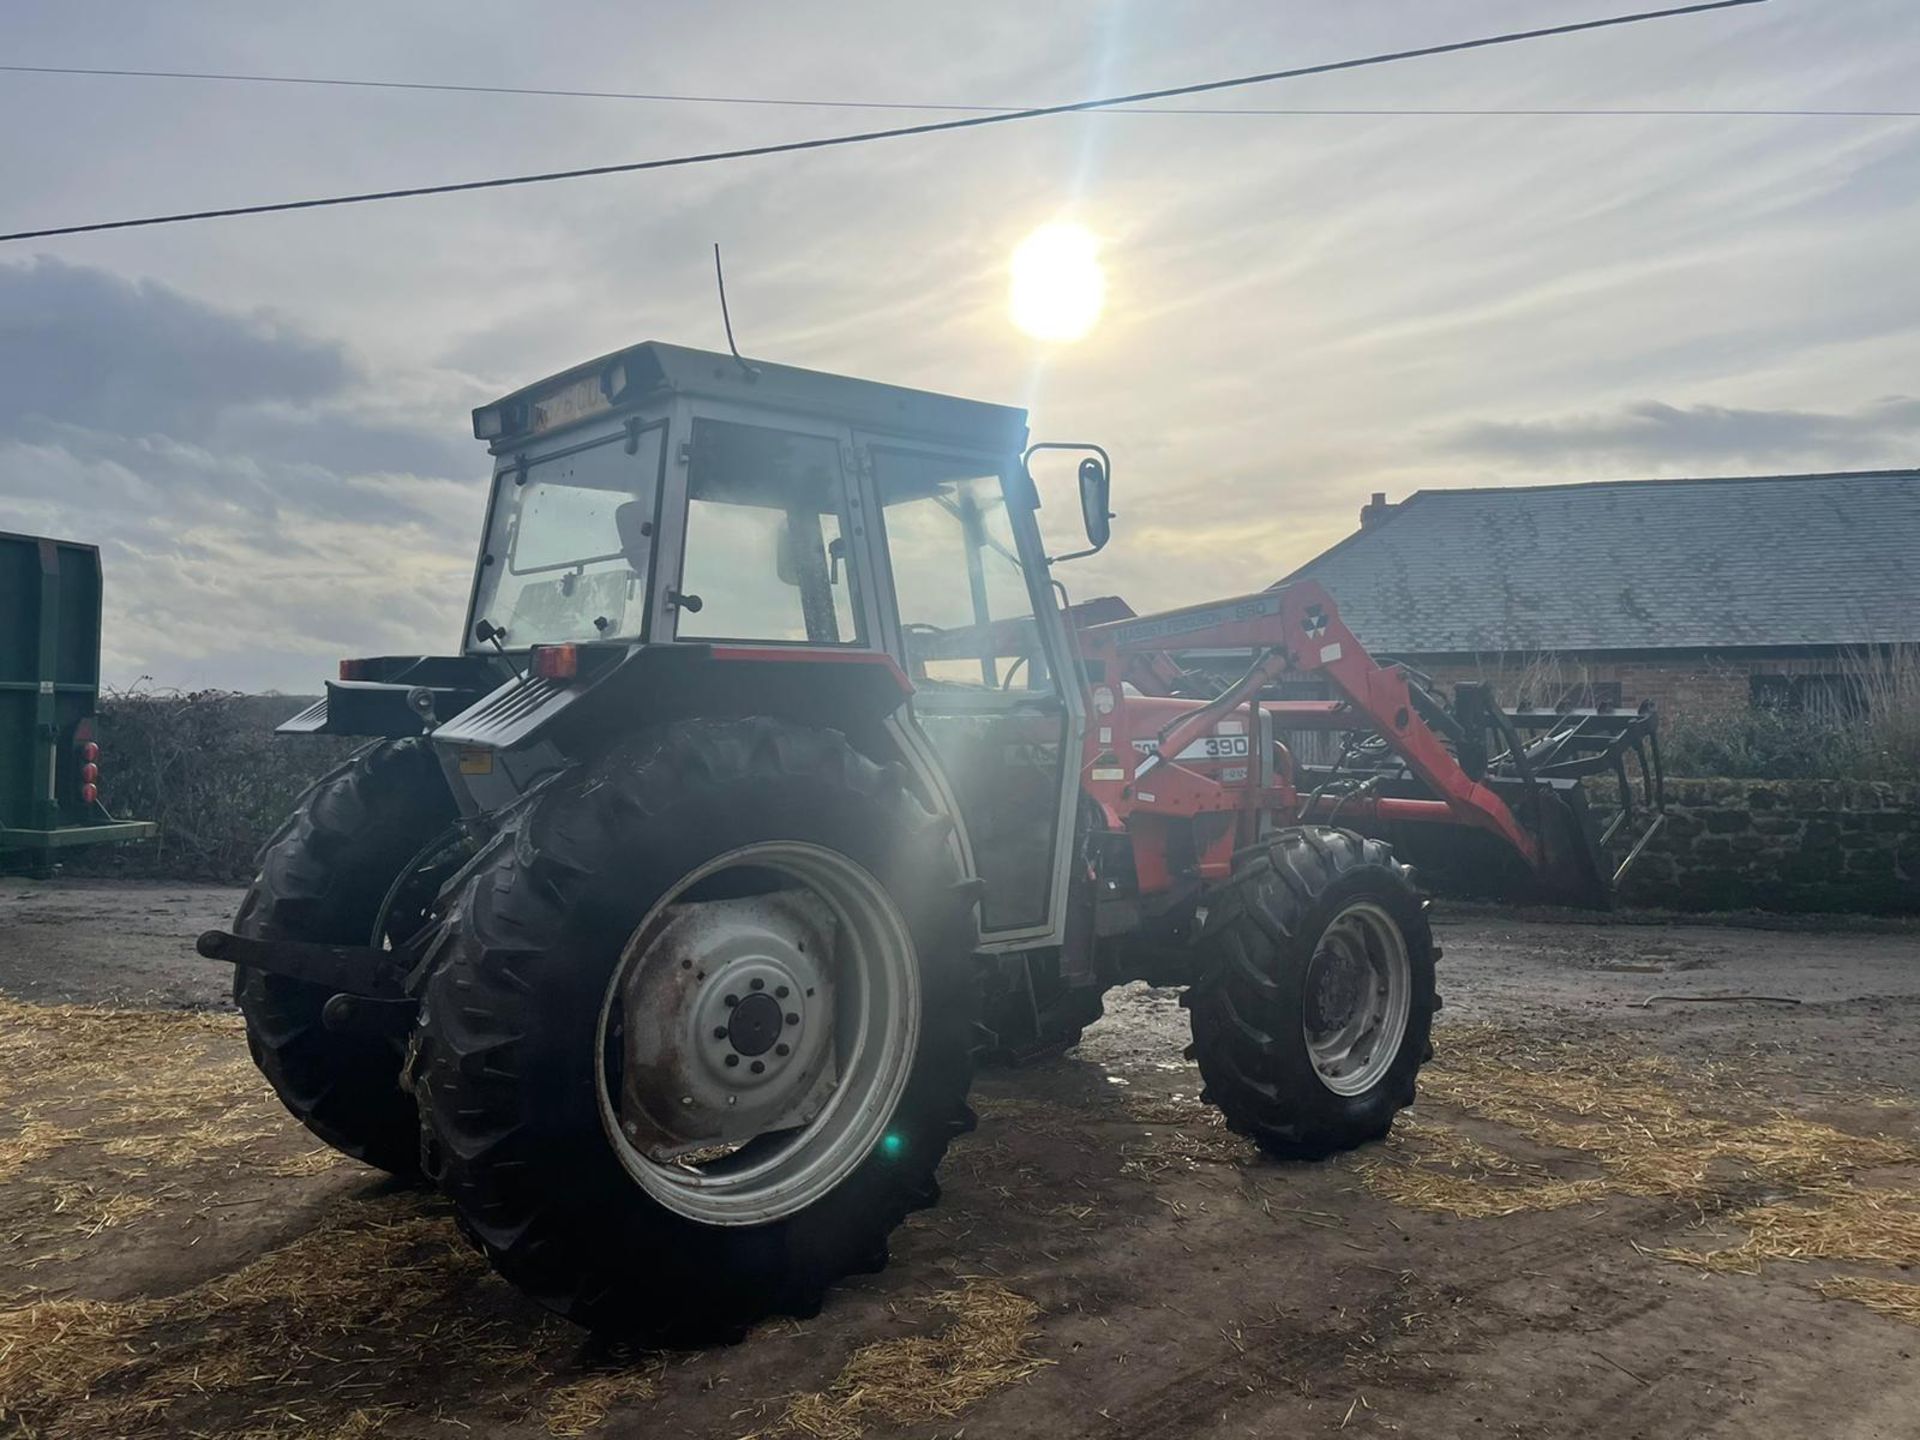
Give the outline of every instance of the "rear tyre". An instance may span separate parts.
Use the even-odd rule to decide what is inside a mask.
[[[1198,979],[1182,1000],[1190,1008],[1194,1050],[1209,1096],[1233,1128],[1279,1159],[1316,1159],[1386,1136],[1395,1114],[1414,1101],[1417,1070],[1427,1054],[1436,1001],[1433,944],[1424,902],[1386,844],[1336,829],[1301,827],[1279,832],[1267,842],[1242,854],[1235,876],[1207,906]]]
[[[306,793],[291,817],[261,851],[258,872],[235,917],[234,932],[244,936],[366,946],[392,884],[418,853],[453,822],[457,810],[435,755],[422,738],[385,743],[333,770]],[[325,1028],[321,1012],[332,990],[238,966],[233,994],[245,1018],[250,1053],[287,1109],[321,1140],[353,1158],[403,1177],[418,1174],[418,1113],[400,1083],[403,1047],[383,1038],[338,1033]]]
[[[730,1338],[767,1313],[814,1314],[834,1280],[885,1265],[888,1236],[907,1214],[938,1199],[935,1171],[951,1139],[974,1125],[966,1102],[978,1039],[976,887],[961,883],[946,825],[837,733],[758,719],[679,722],[637,738],[552,788],[509,822],[507,843],[475,869],[450,910],[441,960],[427,984],[414,1070],[427,1166],[499,1273],[553,1310],[589,1328],[687,1343]]]

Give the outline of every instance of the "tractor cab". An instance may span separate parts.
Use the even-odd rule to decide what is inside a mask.
[[[1039,499],[1025,463],[1023,410],[659,344],[643,344],[539,383],[474,412],[474,431],[497,459],[466,627],[466,655],[533,669],[591,671],[646,650],[695,647],[734,668],[743,709],[787,708],[775,691],[823,695],[870,678],[879,663],[905,683],[912,724],[898,725],[890,747],[917,758],[925,781],[962,817],[971,866],[987,882],[983,930],[989,943],[1028,945],[1060,934],[1068,847],[1057,842],[1072,813],[1082,713],[1068,636],[1054,599],[1037,518]],[[456,717],[441,741],[498,746],[507,736]],[[545,702],[556,707],[578,692],[577,684]]]

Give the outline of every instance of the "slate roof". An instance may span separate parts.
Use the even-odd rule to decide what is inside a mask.
[[[1398,655],[1836,645],[1920,640],[1920,469],[1795,476],[1609,482],[1526,487],[1418,491],[1376,523],[1345,539],[1287,577],[1316,579],[1332,592],[1349,627],[1374,652]]]

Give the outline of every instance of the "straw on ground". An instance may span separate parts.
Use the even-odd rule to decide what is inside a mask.
[[[1737,1244],[1704,1250],[1671,1246],[1646,1253],[1715,1271],[1751,1271],[1774,1259],[1920,1264],[1920,1192],[1862,1185],[1866,1171],[1920,1161],[1920,1147],[1894,1137],[1856,1134],[1779,1109],[1755,1109],[1726,1076],[1690,1071],[1684,1089],[1672,1063],[1613,1042],[1530,1044],[1509,1030],[1477,1027],[1445,1033],[1439,1055],[1422,1077],[1422,1097],[1512,1132],[1537,1146],[1570,1153],[1577,1161],[1524,1161],[1423,1115],[1397,1125],[1385,1158],[1363,1160],[1358,1167],[1368,1190],[1396,1203],[1475,1219],[1562,1208],[1618,1195],[1676,1201],[1746,1232]],[[1823,1293],[1862,1299],[1882,1282],[1836,1280]],[[1889,1301],[1873,1308],[1912,1319],[1913,1309]],[[1598,1173],[1566,1177],[1569,1163]]]

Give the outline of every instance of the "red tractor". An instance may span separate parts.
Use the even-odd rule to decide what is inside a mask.
[[[267,848],[231,931],[202,936],[201,953],[232,963],[254,1058],[293,1114],[325,1141],[375,1166],[432,1179],[499,1272],[557,1311],[592,1327],[682,1339],[728,1333],[768,1313],[810,1314],[836,1279],[883,1266],[893,1227],[937,1198],[941,1156],[975,1122],[966,1097],[979,1058],[1071,1041],[1116,982],[1185,985],[1200,1075],[1230,1124],[1278,1158],[1319,1157],[1380,1138],[1413,1096],[1438,1001],[1426,904],[1390,842],[1462,860],[1471,877],[1604,904],[1617,851],[1658,823],[1658,766],[1651,714],[1505,712],[1474,686],[1444,705],[1418,674],[1371,660],[1322,590],[1308,583],[1145,617],[1110,599],[1071,606],[1038,527],[1035,452],[1074,451],[1089,554],[1107,541],[1109,465],[1095,446],[1033,446],[1021,410],[646,343],[552,378],[474,412],[497,463],[460,654],[344,660],[324,699],[284,729],[370,737],[368,748],[318,783]],[[1603,773],[1619,780],[1604,830],[1580,786]],[[1321,700],[1268,699],[1280,677],[1327,686]]]

